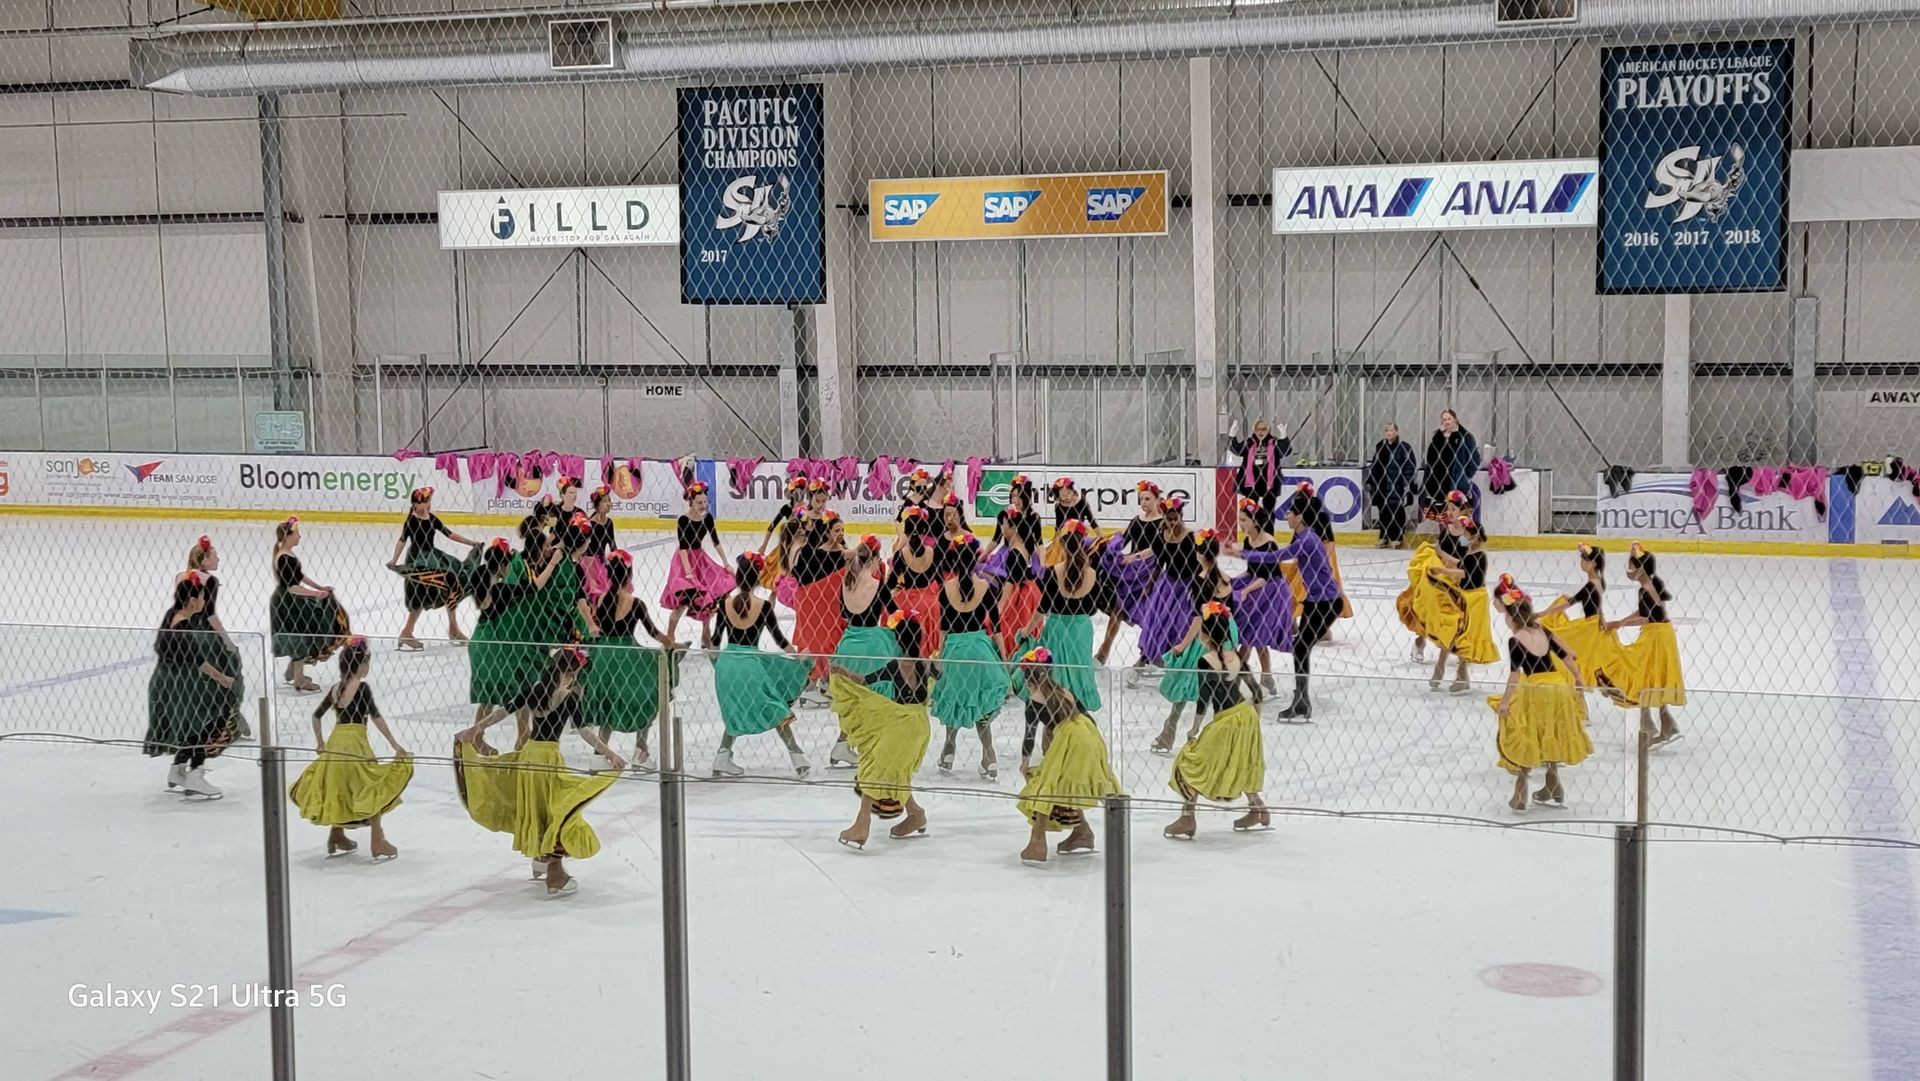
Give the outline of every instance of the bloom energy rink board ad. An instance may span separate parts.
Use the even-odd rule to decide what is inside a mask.
[[[1794,68],[1792,40],[1608,48],[1603,51],[1598,289],[1603,294],[1782,290],[1785,286],[1788,197],[1788,129]]]
[[[934,241],[1102,236],[1157,236],[1166,234],[1168,211],[1167,172],[1161,171],[1115,173],[873,180],[869,184],[870,238],[875,241]]]
[[[683,303],[818,304],[825,296],[822,93],[818,84],[682,88],[678,95],[680,144],[681,282]]]

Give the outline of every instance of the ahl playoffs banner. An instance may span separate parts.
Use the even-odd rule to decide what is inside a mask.
[[[1794,69],[1791,39],[1611,48],[1603,50],[1598,288],[1601,294],[1771,291],[1785,289],[1789,119]]]
[[[680,147],[681,282],[683,303],[818,304],[825,300],[822,91],[818,84],[785,85],[682,88],[678,94]]]

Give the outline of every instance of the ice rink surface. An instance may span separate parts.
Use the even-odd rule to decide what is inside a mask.
[[[1269,801],[1292,809],[1269,834],[1232,834],[1225,815],[1207,814],[1192,845],[1160,838],[1173,809],[1149,802],[1133,818],[1135,1060],[1141,1078],[1602,1078],[1609,1075],[1613,848],[1588,821],[1620,818],[1632,802],[1631,715],[1593,699],[1594,757],[1568,773],[1569,810],[1511,816],[1484,700],[1429,694],[1391,607],[1404,581],[1405,554],[1346,548],[1341,563],[1358,611],[1316,655],[1316,725],[1265,725]],[[930,835],[855,852],[834,843],[857,801],[825,767],[832,716],[807,710],[796,725],[824,783],[796,784],[775,739],[741,742],[750,780],[694,783],[687,792],[695,1070],[698,1077],[1093,1078],[1102,1075],[1102,856],[1020,865],[1025,830],[1008,797],[1017,791],[1018,709],[1008,708],[995,734],[1003,768],[997,785],[975,777],[976,740],[963,736],[956,778],[925,768]],[[547,903],[507,841],[466,818],[443,760],[454,732],[471,720],[464,655],[428,615],[425,654],[376,653],[372,682],[397,735],[422,761],[389,826],[400,860],[323,859],[323,831],[294,818],[291,878],[296,965],[323,998],[297,1010],[299,1064],[305,1077],[503,1079],[656,1074],[661,1055],[657,787],[629,774],[587,810],[604,850],[575,866],[579,895]],[[163,765],[127,746],[5,738],[0,763],[18,845],[0,887],[0,1060],[9,1079],[266,1077],[266,1016],[231,993],[266,978],[260,784],[250,745],[235,748],[212,774],[228,797],[192,805],[162,791]],[[1671,555],[1662,558],[1693,700],[1678,715],[1688,737],[1654,759],[1649,800],[1656,821],[1784,836],[1913,836],[1920,811],[1920,674],[1911,663],[1920,562]],[[1721,830],[1666,829],[1650,858],[1648,1055],[1650,1077],[1890,1081],[1920,1071],[1920,858],[1908,850],[1735,839]],[[138,740],[151,647],[168,582],[200,528],[183,522],[2,519],[0,733]],[[400,628],[399,581],[381,566],[398,528],[313,525],[300,552],[312,578],[336,586],[360,633],[389,636]],[[211,530],[224,555],[222,616],[248,656],[250,694],[268,686],[253,631],[265,630],[271,525],[221,522]],[[1142,800],[1166,799],[1167,761],[1145,750],[1166,711],[1151,683],[1125,687],[1122,643],[1102,720],[1121,779]],[[692,658],[676,700],[692,768],[704,771],[720,729],[706,661]],[[1572,553],[1494,551],[1492,564],[1541,599],[1578,584]],[[623,530],[645,598],[657,593],[671,539]],[[271,690],[278,739],[305,749],[313,699]],[[73,985],[158,993],[157,1009],[71,1006]],[[1617,562],[1608,614],[1623,614],[1633,597]],[[569,761],[589,769],[593,756],[570,738]]]

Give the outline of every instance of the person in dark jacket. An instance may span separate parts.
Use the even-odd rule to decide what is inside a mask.
[[[1377,513],[1379,536],[1378,547],[1403,547],[1407,505],[1413,497],[1417,478],[1417,463],[1411,447],[1401,439],[1397,425],[1389,423],[1385,429],[1383,439],[1376,443],[1365,477],[1369,498]]]
[[[1479,491],[1472,481],[1481,464],[1479,446],[1473,434],[1463,427],[1453,409],[1442,410],[1439,424],[1427,447],[1424,465],[1423,500],[1430,507],[1438,507],[1450,491],[1458,490],[1468,494],[1474,514],[1479,514]]]
[[[1255,423],[1251,436],[1243,441],[1233,437],[1237,429],[1237,420],[1230,432],[1230,449],[1233,454],[1242,458],[1242,463],[1236,473],[1236,488],[1239,495],[1255,500],[1271,515],[1274,511],[1284,484],[1281,460],[1293,451],[1283,429],[1276,435],[1265,419]]]

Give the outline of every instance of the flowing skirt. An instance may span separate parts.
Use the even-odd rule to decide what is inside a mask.
[[[1046,616],[1040,636],[1040,644],[1046,647],[1053,656],[1052,674],[1057,682],[1069,691],[1084,710],[1090,713],[1102,709],[1093,654],[1093,631],[1091,617],[1086,615],[1051,614]]]
[[[658,601],[662,607],[671,610],[683,607],[697,620],[705,620],[713,614],[721,598],[731,591],[734,585],[734,576],[706,551],[702,550],[677,550],[670,556],[668,578]],[[682,566],[683,554],[691,565],[691,572]]]
[[[592,663],[584,677],[582,708],[585,723],[604,726],[622,734],[648,731],[658,714],[660,702],[660,679],[663,662],[667,666],[669,694],[680,680],[680,654],[637,645],[630,639],[618,639],[602,636],[586,641]]]
[[[1520,676],[1508,715],[1499,721],[1497,735],[1498,765],[1512,773],[1550,763],[1571,766],[1584,761],[1594,750],[1586,727],[1587,717],[1584,700],[1576,688],[1570,672],[1557,662],[1550,672]],[[1488,696],[1488,704],[1497,710],[1501,696]]]
[[[150,677],[148,691],[149,719],[143,743],[143,753],[149,756],[169,756],[186,749],[201,748],[208,757],[215,757],[237,736],[230,692],[200,671],[198,659],[188,664],[158,663]]]
[[[285,588],[277,588],[270,601],[270,621],[273,655],[307,663],[324,661],[346,642],[351,633],[348,615],[334,596],[310,597],[295,594]]]
[[[984,630],[949,635],[942,646],[940,674],[934,685],[931,700],[931,713],[945,726],[952,729],[970,728],[983,720],[990,720],[997,714],[1011,687],[1010,675],[992,641]]]
[[[1138,610],[1139,641],[1142,654],[1150,663],[1159,663],[1187,632],[1195,612],[1192,594],[1187,584],[1162,573]]]
[[[849,627],[842,636],[833,656],[833,664],[858,676],[865,677],[885,667],[888,662],[900,656],[897,642],[892,632],[882,627]],[[871,685],[874,692],[884,697],[890,697],[892,692],[890,680]]]
[[[1159,684],[1160,693],[1169,702],[1199,702],[1199,660],[1206,649],[1197,636],[1186,648],[1167,657]],[[1236,617],[1229,617],[1228,648],[1237,650],[1242,643]]]
[[[898,590],[891,595],[894,610],[913,612],[915,621],[921,626],[923,647],[928,656],[938,655],[942,647],[943,637],[940,622],[940,606],[939,602],[941,586],[937,581],[921,587]]]
[[[1040,590],[1037,581],[1025,581],[1003,585],[998,616],[999,630],[996,639],[1003,657],[1012,657],[1018,644],[1026,639],[1028,629],[1038,609]]]
[[[336,723],[320,756],[308,765],[292,785],[289,795],[305,820],[326,827],[358,826],[401,805],[401,796],[413,776],[413,759],[402,756],[381,763],[374,756],[365,724]]]
[[[1249,575],[1233,579],[1235,600],[1234,619],[1240,630],[1242,646],[1292,650],[1295,622],[1293,597],[1282,581],[1268,580],[1265,586],[1248,591],[1256,579]]]
[[[1436,548],[1430,543],[1422,543],[1415,551],[1406,571],[1410,586],[1396,599],[1396,610],[1404,626],[1413,633],[1424,638],[1432,638],[1429,628],[1434,625],[1443,611],[1455,611],[1454,601],[1442,587],[1434,573],[1444,566]]]
[[[1125,538],[1117,535],[1106,544],[1100,555],[1101,568],[1113,584],[1118,607],[1127,622],[1138,626],[1142,625],[1143,607],[1156,578],[1155,567],[1150,559],[1129,564],[1125,562]]]
[[[845,572],[841,570],[815,582],[798,586],[794,608],[796,614],[792,639],[796,652],[807,656],[810,664],[810,679],[824,680],[829,664],[828,659],[837,649],[847,626],[841,602],[841,590]]]
[[[1438,645],[1470,664],[1490,664],[1500,659],[1491,634],[1491,614],[1488,592],[1485,588],[1463,591],[1453,582],[1442,580],[1436,583],[1447,600],[1435,607],[1433,622],[1428,625],[1427,636]]]
[[[475,546],[465,563],[434,547],[414,553],[412,560],[394,569],[403,577],[403,598],[408,611],[415,612],[451,606],[467,593],[470,574],[478,564],[477,557],[483,550]]]
[[[1541,617],[1540,624],[1562,642],[1576,657],[1584,680],[1591,686],[1599,686],[1603,680],[1617,685],[1622,681],[1621,666],[1623,662],[1622,648],[1615,633],[1602,629],[1600,616],[1572,618],[1563,612]]]
[[[900,704],[838,673],[829,682],[834,709],[850,745],[860,755],[856,773],[856,791],[875,804],[875,813],[884,818],[896,817],[911,794],[912,780],[922,764],[931,736],[926,704]]]
[[[469,667],[469,698],[474,705],[502,705],[512,701],[539,678],[548,661],[547,649],[539,639],[539,609],[533,598],[525,598],[497,617],[480,621],[473,630],[467,651]]]
[[[1280,564],[1280,571],[1288,586],[1293,598],[1293,616],[1296,621],[1303,615],[1307,594],[1306,584],[1295,562],[1289,561]],[[1342,606],[1339,618],[1350,618],[1355,614],[1351,602],[1348,598],[1338,560],[1337,545],[1329,542],[1325,546],[1331,570],[1341,593]]]
[[[1092,718],[1082,713],[1056,726],[1043,759],[1024,784],[1018,804],[1020,815],[1030,821],[1037,817],[1043,818],[1049,831],[1066,829],[1083,822],[1083,812],[1097,805],[1104,798],[1124,791],[1113,771],[1104,739]]]
[[[793,715],[793,704],[808,682],[809,665],[806,659],[782,653],[766,652],[755,647],[730,644],[718,652],[713,661],[714,682],[726,734],[735,737],[765,733],[787,722]]]
[[[1264,787],[1265,766],[1264,747],[1258,712],[1254,705],[1244,702],[1216,715],[1201,731],[1198,737],[1186,743],[1175,759],[1169,785],[1186,800],[1202,797],[1217,802],[1233,801],[1248,793],[1259,793]]]
[[[490,831],[512,834],[515,851],[533,859],[560,856],[585,859],[594,856],[601,847],[596,833],[582,816],[585,806],[614,783],[618,773],[576,773],[567,767],[556,741],[529,741],[520,750],[491,756],[483,755],[470,743],[455,746],[455,776],[458,793],[472,820]]]
[[[1615,689],[1610,694],[1618,704],[1628,708],[1657,708],[1686,705],[1687,698],[1676,634],[1671,623],[1650,623],[1639,626],[1637,639],[1622,648],[1622,657],[1608,676]]]
[[[1011,547],[1003,545],[984,561],[980,565],[980,573],[995,580],[1006,580],[1008,576],[1007,566],[1010,559],[1014,558]],[[1038,553],[1029,556],[1029,564],[1031,571],[1028,579],[1037,579],[1044,571],[1045,565]]]

